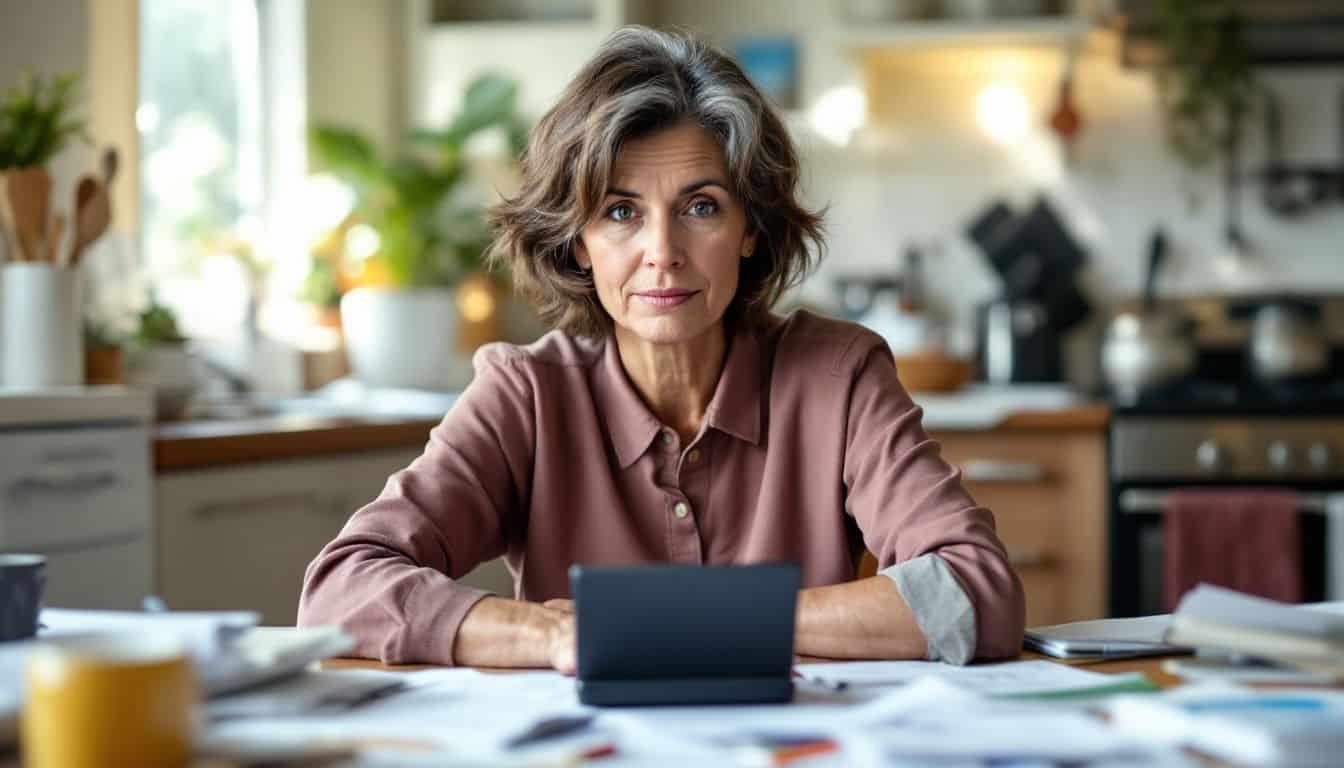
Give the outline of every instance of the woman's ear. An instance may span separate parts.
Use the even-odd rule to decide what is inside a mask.
[[[744,237],[742,248],[742,258],[750,258],[755,251],[757,239],[757,230],[751,229]]]
[[[586,271],[591,269],[591,260],[588,254],[581,235],[575,237],[573,243],[573,253],[575,260],[580,268]]]

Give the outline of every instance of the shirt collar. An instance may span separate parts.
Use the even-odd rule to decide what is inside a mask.
[[[760,341],[750,327],[743,325],[733,334],[721,376],[706,413],[706,421],[709,426],[755,445],[759,445],[763,410],[765,403],[762,394],[763,380]]]
[[[760,441],[763,402],[760,342],[750,330],[738,330],[732,337],[723,370],[705,415],[706,425],[755,445]],[[622,469],[627,468],[643,455],[663,427],[640,397],[624,370],[614,338],[608,335],[595,379],[594,392],[610,435],[616,458]]]
[[[624,369],[614,337],[608,335],[594,382],[594,391],[609,433],[617,460],[622,469],[627,468],[644,453],[661,428],[661,424],[648,408],[635,390]]]

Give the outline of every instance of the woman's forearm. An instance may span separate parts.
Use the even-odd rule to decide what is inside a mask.
[[[499,667],[548,667],[554,665],[557,649],[568,635],[572,643],[572,616],[563,611],[540,604],[495,597],[486,597],[477,602],[465,616],[457,631],[453,646],[453,662],[460,666]]]
[[[827,658],[924,659],[928,656],[926,639],[911,611],[892,580],[885,576],[876,576],[848,583],[802,590],[799,595],[796,627],[795,654]]]

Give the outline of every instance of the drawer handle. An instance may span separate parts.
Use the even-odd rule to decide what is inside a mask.
[[[1049,555],[1045,553],[1036,551],[1018,551],[1010,550],[1008,553],[1008,558],[1010,565],[1016,569],[1027,568],[1037,568],[1050,566],[1053,562],[1053,558]]]
[[[120,480],[115,472],[96,472],[64,475],[30,476],[17,479],[8,486],[7,497],[16,504],[26,504],[31,498],[41,496],[55,496],[76,497],[94,493],[116,486]]]
[[[1048,475],[1046,468],[1039,464],[1027,462],[1017,462],[989,459],[974,459],[963,462],[962,466],[963,478],[970,482],[1032,483],[1044,481]]]
[[[139,541],[145,537],[146,532],[138,530],[49,544],[33,548],[42,554],[53,555],[75,554],[89,551],[123,546]]]

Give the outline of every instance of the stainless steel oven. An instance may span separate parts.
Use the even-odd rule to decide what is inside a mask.
[[[1341,526],[1331,520],[1344,513],[1344,415],[1333,417],[1241,414],[1200,416],[1138,414],[1119,411],[1110,430],[1111,539],[1110,605],[1113,616],[1134,616],[1164,612],[1162,601],[1163,519],[1170,491],[1194,487],[1227,489],[1244,487],[1292,489],[1299,501],[1303,597],[1308,601],[1344,598],[1339,592],[1344,543],[1338,541]]]

